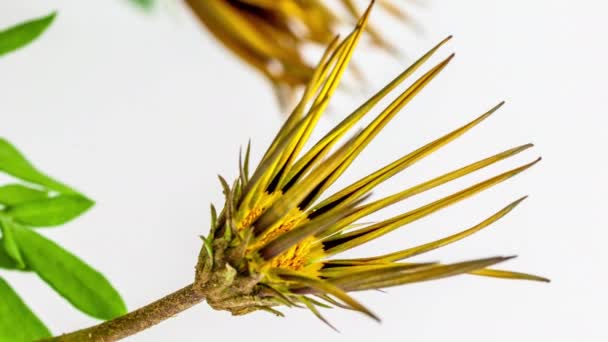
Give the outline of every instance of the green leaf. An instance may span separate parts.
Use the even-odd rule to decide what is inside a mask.
[[[3,247],[7,254],[16,264],[17,268],[21,269],[25,269],[25,263],[23,259],[17,242],[14,236],[14,224],[9,217],[0,216],[0,228],[2,232]]]
[[[55,243],[49,240],[30,229],[23,227],[17,227],[14,232],[27,265],[55,290],[79,310],[92,316],[104,320],[111,319],[126,313],[126,306],[118,293],[103,275]]]
[[[78,195],[60,195],[55,197],[22,203],[6,209],[6,214],[13,218],[15,221],[24,225],[35,227],[47,227],[61,225],[77,217],[90,208],[95,202],[85,197]]]
[[[0,56],[19,49],[27,45],[41,35],[49,26],[53,21],[57,13],[54,12],[49,15],[22,23],[4,30],[0,31]]]
[[[0,138],[0,170],[8,174],[26,181],[38,184],[61,193],[76,194],[79,193],[68,186],[57,181],[47,176],[38,170],[12,145],[5,138]]]
[[[12,270],[18,270],[17,264],[16,263],[12,257],[8,255],[8,254],[4,248],[0,248],[0,268],[2,268]],[[4,246],[4,239],[0,237],[0,246]]]
[[[18,184],[10,184],[8,185],[0,186],[0,203],[7,206],[11,206],[30,201],[44,199],[48,197],[47,192],[39,190],[34,189],[29,187]]]
[[[50,332],[47,328],[28,307],[4,279],[0,278],[0,341],[25,342],[47,338],[52,336]]]
[[[131,2],[140,7],[146,10],[148,10],[152,9],[156,5],[156,1],[154,0],[130,0]]]

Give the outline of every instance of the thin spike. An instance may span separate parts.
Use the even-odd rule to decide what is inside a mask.
[[[289,307],[296,307],[301,308],[301,306],[294,302],[284,294],[269,284],[263,283],[258,284],[263,287],[265,291],[265,295],[267,291],[268,292],[267,294],[271,296],[276,300],[280,300],[285,305]]]
[[[251,140],[249,140],[247,146],[244,163],[243,169],[245,177],[246,182],[242,185],[245,186],[249,181],[249,168],[250,160],[251,144]]]
[[[412,264],[406,264],[393,263],[385,265],[374,265],[366,269],[359,271],[344,272],[344,274],[335,277],[331,277],[327,280],[344,289],[347,289],[356,286],[356,284],[360,284],[383,280],[388,276],[399,274],[418,272],[424,269],[435,267],[438,263]]]
[[[307,299],[315,305],[322,308],[328,309],[332,309],[335,307],[331,307],[333,306],[321,302],[309,297],[306,297]]]
[[[285,163],[286,172],[282,175],[281,184],[293,163],[308,140],[322,113],[325,111],[330,99],[338,86],[347,67],[351,59],[362,33],[365,28],[371,8],[370,7],[362,18],[352,34],[352,38],[345,40],[345,46],[341,54],[337,60],[336,65],[328,77],[323,87],[313,104],[315,111],[311,111],[307,116],[307,124],[291,150]]]
[[[377,270],[385,270],[398,271],[409,270],[437,264],[438,263],[422,263],[410,264],[400,263],[386,262],[384,263],[371,263],[359,265],[352,265],[338,266],[326,268],[322,268],[319,272],[323,277],[330,278],[340,278],[354,276],[364,278],[374,274]],[[364,273],[366,272],[372,272],[370,273]]]
[[[549,283],[550,279],[543,277],[525,273],[516,272],[508,271],[493,269],[483,268],[485,269],[476,270],[468,273],[469,274],[488,277],[498,278],[505,279],[522,280],[526,280],[544,282]]]
[[[324,294],[315,294],[315,296],[335,306],[336,307],[347,310],[355,311],[354,309],[335,300],[329,296]],[[306,288],[302,288],[299,291],[311,293],[311,289]]]
[[[325,237],[342,230],[350,226],[354,222],[386,207],[407,199],[418,194],[422,193],[454,180],[455,180],[517,154],[531,147],[531,143],[513,148],[450,172],[387,197],[377,200],[362,207],[352,215],[346,218],[338,224],[334,226],[333,230],[327,231]],[[323,212],[329,210],[335,210],[340,207],[341,202],[336,203],[340,205],[331,206],[327,206],[320,210],[309,215],[310,218],[314,218],[317,212]]]
[[[526,170],[536,164],[540,159],[496,176],[451,195],[426,205],[371,226],[344,235],[334,239],[329,239],[323,242],[328,254],[332,254],[353,248],[354,247],[379,237],[395,229],[424,217],[439,210],[456,203],[508,179]]]
[[[239,150],[238,167],[239,165],[239,175],[240,181],[242,186],[245,186],[247,182],[247,181],[244,168],[242,153],[242,147],[240,147]]]
[[[420,271],[416,272],[401,274],[396,274],[389,276],[382,280],[359,284],[350,288],[346,288],[347,291],[358,291],[390,287],[412,283],[433,280],[453,276],[470,272],[477,270],[515,258],[511,256],[509,257],[499,257],[487,258],[451,264],[445,265],[438,265],[433,267],[421,269]]]
[[[355,147],[352,152],[330,176],[319,193],[321,193],[335,182],[335,181],[351,164],[360,153],[377,135],[400,110],[408,103],[435,77],[444,69],[454,56],[454,53],[442,62],[425,74],[384,110],[377,118],[360,133],[357,139],[354,143]]]
[[[305,90],[301,100],[284,123],[271,144],[266,151],[262,160],[266,159],[277,147],[279,143],[295,126],[302,117],[304,109],[314,94],[315,94],[322,83],[331,62],[330,56],[335,56],[336,52],[336,46],[339,41],[339,36],[336,36],[326,49],[315,70]]]
[[[278,276],[287,281],[291,281],[303,286],[312,288],[316,290],[336,297],[355,310],[360,312],[377,321],[380,322],[380,319],[368,309],[350,296],[340,288],[329,283],[297,272],[281,269],[275,269],[274,271]]]
[[[417,70],[443,45],[452,38],[449,36],[430,50],[388,84],[351,114],[346,118],[326,135],[301,158],[296,163],[283,183],[283,185],[289,182],[295,177],[305,168],[310,165],[310,162],[328,146],[334,145],[340,138],[372,109],[376,105],[387,95]]]
[[[489,226],[502,218],[508,214],[527,198],[527,196],[525,196],[511,203],[499,211],[484,220],[478,224],[468,229],[444,238],[400,251],[380,256],[368,258],[350,259],[349,262],[376,263],[395,262],[431,251],[445,246],[461,240]]]
[[[211,227],[213,228],[217,227],[217,211],[214,205],[212,204],[210,204],[211,220]]]
[[[333,330],[337,332],[339,332],[339,330],[334,327],[319,311],[311,301],[305,296],[298,296],[299,299],[316,317],[328,326]]]
[[[289,144],[298,131],[298,124],[290,132],[288,135],[283,138],[267,157],[263,159],[255,170],[250,180],[244,188],[243,191],[244,197],[239,206],[240,210],[244,205],[249,206],[253,198],[259,196],[260,193],[266,191],[260,185],[264,183],[264,179],[269,177],[268,173],[279,160],[279,159],[284,152],[284,148]],[[299,124],[303,123],[301,119]]]
[[[343,159],[351,149],[352,140],[347,142],[322,164],[313,171],[307,177],[292,188],[280,198],[265,212],[264,212],[254,224],[254,232],[258,236],[273,226],[281,223],[286,214],[299,205],[299,204],[328,174],[332,172]]]
[[[285,316],[282,312],[272,308],[273,307],[267,306],[261,306],[257,308],[260,310],[265,311],[274,315],[278,317],[285,317]]]
[[[322,210],[323,207],[330,206],[339,200],[343,200],[346,198],[355,198],[359,195],[373,189],[374,187],[410,166],[461,136],[478,125],[499,109],[505,103],[502,102],[474,120],[459,128],[412,152],[354,183],[344,189],[339,191],[316,206],[314,210]],[[530,144],[518,148],[523,150],[533,146]],[[521,152],[518,149],[514,154]]]

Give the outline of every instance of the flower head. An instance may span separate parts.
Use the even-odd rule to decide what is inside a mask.
[[[275,87],[281,101],[288,102],[293,95],[293,89],[308,84],[315,70],[303,57],[303,49],[308,45],[326,45],[334,39],[338,27],[343,19],[356,20],[361,14],[354,0],[336,0],[330,5],[341,5],[345,10],[347,18],[342,17],[322,1],[272,0],[228,0],[224,1],[188,0],[187,3],[205,27],[228,48],[244,61],[267,77]],[[393,0],[382,0],[377,2],[390,14],[413,25],[413,20],[398,6],[392,3]],[[374,28],[368,28],[368,32],[374,44],[391,53],[397,52]]]
[[[437,45],[342,121],[305,152],[305,147],[339,82],[369,17],[369,8],[355,30],[342,42],[332,44],[324,55],[298,105],[288,118],[253,172],[249,172],[249,147],[240,168],[240,175],[231,185],[221,177],[226,200],[224,208],[218,217],[213,209],[212,227],[201,252],[195,285],[204,292],[210,305],[216,308],[242,314],[261,309],[276,312],[274,308],[279,305],[307,307],[320,318],[318,306],[330,305],[357,310],[377,319],[373,313],[350,296],[349,292],[377,289],[468,273],[481,276],[546,281],[539,276],[488,268],[511,258],[500,256],[454,263],[421,263],[406,261],[411,257],[442,247],[462,239],[488,226],[506,215],[525,198],[518,199],[467,230],[435,241],[387,254],[351,259],[337,258],[339,253],[358,247],[502,182],[533,166],[537,160],[497,175],[443,198],[396,216],[375,223],[357,224],[369,215],[389,206],[496,163],[530,148],[531,144],[522,145],[496,154],[378,200],[368,201],[368,195],[376,186],[472,129],[498,109],[502,103],[472,121],[402,157],[337,192],[326,195],[326,190],[343,174],[353,161],[403,107],[446,67],[453,55],[433,67],[404,91],[366,126],[347,139],[344,138],[372,108],[424,64],[449,38]]]

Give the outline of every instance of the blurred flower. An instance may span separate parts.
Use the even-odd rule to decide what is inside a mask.
[[[360,223],[362,219],[384,208],[494,164],[530,148],[531,143],[504,151],[378,200],[367,202],[370,190],[472,129],[499,108],[500,104],[467,124],[410,153],[331,195],[322,197],[353,161],[403,107],[431,81],[451,61],[452,55],[428,71],[401,94],[366,126],[334,149],[344,137],[375,105],[424,64],[449,38],[432,49],[336,126],[304,153],[303,149],[336,88],[343,74],[366,24],[370,12],[366,12],[355,30],[343,41],[330,46],[313,74],[300,102],[288,118],[252,174],[249,173],[249,146],[244,159],[239,162],[240,175],[231,186],[220,176],[227,201],[219,217],[212,206],[212,227],[200,255],[195,285],[212,307],[239,315],[260,309],[280,314],[274,307],[281,305],[306,307],[325,322],[317,307],[334,306],[357,310],[377,320],[376,315],[350,296],[349,292],[377,289],[464,274],[503,278],[548,281],[539,276],[488,268],[512,258],[499,256],[454,263],[425,263],[406,261],[411,257],[454,243],[490,225],[514,209],[524,198],[515,201],[468,229],[435,241],[387,254],[351,259],[337,259],[336,255],[367,243],[515,176],[535,164],[537,160],[497,175],[445,197],[402,214],[374,223]]]
[[[342,5],[348,17],[344,18],[320,0],[303,1],[299,0],[225,0],[219,1],[197,0],[187,0],[186,2],[199,19],[212,34],[243,60],[266,76],[273,84],[283,105],[289,104],[295,89],[308,83],[313,75],[314,67],[304,60],[303,53],[304,47],[311,44],[325,46],[335,39],[337,28],[345,20],[354,21],[361,16],[355,0],[336,0],[327,2],[332,5]],[[395,0],[379,0],[378,4],[384,8],[386,12],[402,20],[413,23],[400,6],[394,4]],[[397,52],[374,28],[368,28],[367,32],[371,37],[374,44],[389,52]]]

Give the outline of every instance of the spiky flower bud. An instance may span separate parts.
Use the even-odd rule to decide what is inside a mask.
[[[239,162],[240,176],[231,184],[221,178],[226,201],[219,216],[212,208],[212,226],[201,251],[194,285],[212,307],[238,315],[264,309],[278,314],[277,306],[305,307],[326,322],[317,309],[327,305],[357,310],[373,318],[379,318],[352,297],[349,292],[377,289],[468,273],[481,276],[546,281],[539,276],[488,268],[511,258],[500,256],[454,263],[420,263],[405,261],[409,258],[460,240],[486,227],[503,217],[524,199],[516,200],[467,230],[418,246],[387,254],[354,259],[337,259],[336,254],[355,248],[504,181],[534,165],[537,160],[497,175],[453,194],[402,214],[371,224],[356,224],[369,215],[391,205],[496,163],[530,148],[531,144],[522,145],[499,153],[383,198],[369,202],[367,198],[373,188],[472,129],[498,109],[502,103],[465,125],[423,146],[335,193],[325,197],[325,191],[340,177],[353,161],[403,107],[446,67],[453,55],[431,68],[404,91],[366,126],[345,141],[344,136],[380,101],[424,64],[449,38],[438,44],[304,152],[304,147],[340,81],[369,17],[370,7],[351,34],[343,42],[331,44],[315,71],[299,103],[276,136],[252,174],[249,173],[249,146],[243,162]]]

